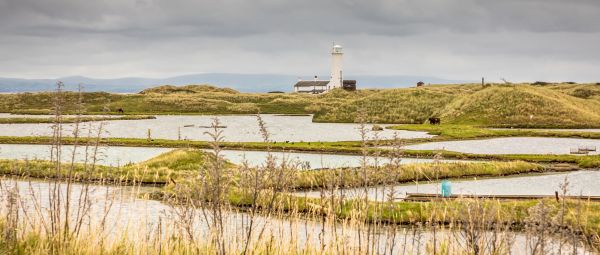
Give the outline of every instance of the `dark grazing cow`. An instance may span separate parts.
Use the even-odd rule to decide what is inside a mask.
[[[428,120],[431,125],[437,125],[441,124],[441,122],[440,118],[434,117],[430,117]]]
[[[117,111],[117,112],[122,114],[123,112],[124,114],[124,110],[122,108],[118,108]]]

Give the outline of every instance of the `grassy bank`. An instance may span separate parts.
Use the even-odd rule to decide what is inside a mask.
[[[596,245],[600,245],[600,203],[581,201],[567,201],[563,204],[555,200],[506,201],[490,200],[460,199],[456,200],[441,200],[433,202],[369,202],[365,211],[370,213],[365,217],[372,223],[411,225],[419,223],[425,225],[438,223],[447,224],[455,224],[468,221],[468,217],[475,217],[471,215],[464,215],[477,208],[478,212],[485,215],[493,214],[493,220],[489,222],[490,226],[483,226],[488,228],[498,223],[510,225],[514,229],[522,229],[532,217],[540,217],[531,210],[542,202],[548,215],[542,216],[546,219],[536,218],[540,221],[554,219],[561,213],[560,208],[564,209],[564,220],[562,227],[575,228],[595,240]],[[284,211],[297,211],[305,213],[333,213],[339,220],[352,219],[357,208],[365,207],[362,200],[347,200],[341,203],[335,199],[322,199],[287,196],[282,196],[278,202]],[[230,196],[229,202],[238,207],[248,207],[252,199],[246,195],[236,194]]]
[[[56,164],[50,161],[44,160],[14,160],[0,159],[0,174],[35,178],[42,179],[55,179],[68,174],[72,175],[73,180],[79,182],[102,182],[131,184],[135,183],[154,184],[164,184],[174,180],[179,180],[189,178],[203,166],[207,157],[211,157],[212,154],[197,150],[173,150],[148,160],[135,164],[130,164],[118,167],[95,165],[91,162],[87,163],[62,163],[60,171],[56,171]],[[229,168],[234,166],[228,163]]]
[[[117,167],[102,166],[79,163],[71,164],[63,163],[60,172],[55,171],[56,165],[49,161],[41,160],[0,160],[0,174],[6,175],[21,176],[43,179],[53,179],[71,172],[75,181],[98,181],[124,183],[139,182],[147,184],[165,184],[173,181],[177,182],[187,179],[195,174],[204,167],[207,158],[214,154],[196,150],[179,149],[168,152],[143,162]],[[334,182],[341,187],[358,187],[365,184],[369,186],[417,181],[430,181],[445,178],[461,178],[477,176],[497,177],[516,174],[535,173],[547,171],[542,165],[517,161],[515,162],[487,162],[465,163],[420,163],[395,166],[385,165],[377,168],[369,166],[365,172],[354,168],[340,169],[298,171],[289,187],[300,190],[322,188]],[[367,184],[361,179],[364,173],[369,177]],[[236,169],[240,167],[227,162],[226,166]]]
[[[333,184],[341,188],[354,188],[366,185],[371,186],[390,184],[406,183],[418,181],[434,181],[451,178],[484,177],[497,177],[529,173],[545,172],[546,170],[542,165],[518,161],[514,162],[488,162],[466,163],[420,163],[395,166],[385,165],[378,168],[370,167],[365,170],[359,169],[343,169],[311,170],[298,172],[293,187],[299,189],[314,189],[327,188]],[[363,178],[364,174],[368,176],[366,183]]]
[[[424,123],[429,117],[440,117],[444,123],[505,127],[581,128],[600,127],[600,86],[593,84],[551,84],[545,85],[523,84],[492,84],[488,86],[473,84],[460,85],[435,85],[417,88],[377,89],[359,90],[355,92],[336,90],[320,95],[310,95],[293,93],[277,94],[241,93],[233,90],[202,85],[177,87],[171,86],[163,86],[128,95],[97,92],[82,94],[87,113],[116,113],[119,108],[126,114],[253,114],[257,113],[294,114],[314,114],[313,121],[324,122],[356,122],[360,111],[366,116],[365,121],[376,123],[395,123],[418,124]],[[27,113],[49,113],[52,106],[52,93],[0,94],[0,112]],[[65,113],[75,111],[79,96],[74,93],[65,93]]]
[[[225,149],[254,150],[266,150],[270,148],[274,150],[287,151],[327,152],[355,154],[360,151],[361,142],[357,141],[348,141],[346,142],[273,142],[269,143],[261,142],[222,142],[221,146]],[[176,140],[160,139],[152,139],[152,140],[137,138],[104,138],[99,141],[101,145],[114,146],[153,147],[180,148],[210,148],[209,142],[205,141]],[[52,144],[52,137],[33,136],[25,137],[14,137],[0,136],[0,144]],[[76,139],[69,137],[62,137],[63,142],[68,145],[78,142],[82,144],[95,141],[95,139],[82,137]]]
[[[109,116],[92,116],[70,117],[62,117],[61,123],[91,122],[93,121],[122,120],[137,120],[152,119],[156,119],[156,116],[133,115],[126,115],[124,116],[113,117]],[[0,118],[0,124],[23,124],[46,123],[54,123],[55,119],[51,117],[47,118],[35,118],[19,117],[17,118],[12,117],[8,118]]]
[[[536,130],[518,129],[493,129],[471,125],[457,124],[444,124],[440,125],[420,124],[412,124],[408,125],[399,125],[387,127],[390,129],[399,130],[420,131],[424,131],[437,136],[430,139],[431,141],[448,140],[457,140],[501,137],[546,137],[569,138],[600,139],[600,132],[590,132],[573,130],[567,131]]]

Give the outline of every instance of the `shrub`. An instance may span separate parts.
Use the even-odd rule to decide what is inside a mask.
[[[589,89],[581,88],[577,88],[579,89],[575,89],[571,94],[572,96],[580,98],[587,99],[597,94],[596,93],[596,92]]]

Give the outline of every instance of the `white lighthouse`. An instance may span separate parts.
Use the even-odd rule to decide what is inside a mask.
[[[307,93],[316,94],[325,93],[333,89],[337,88],[341,88],[347,91],[356,91],[356,80],[343,80],[342,59],[343,57],[342,46],[334,43],[333,47],[331,51],[332,58],[331,67],[331,73],[330,80],[319,80],[317,76],[314,76],[314,80],[308,80],[306,81],[300,80],[293,86],[294,92],[299,93]]]
[[[332,54],[331,75],[327,90],[329,90],[342,87],[343,79],[342,62],[343,54],[342,50],[342,46],[337,44],[333,46],[331,54]]]

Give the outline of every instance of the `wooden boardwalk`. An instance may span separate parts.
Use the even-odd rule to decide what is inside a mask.
[[[525,200],[548,199],[560,199],[564,198],[569,199],[576,199],[587,200],[596,202],[600,202],[600,196],[567,196],[547,195],[477,195],[455,194],[448,197],[442,197],[438,194],[414,193],[407,193],[403,201],[426,202],[438,200],[455,199],[463,198],[470,199],[486,199],[509,200]]]

